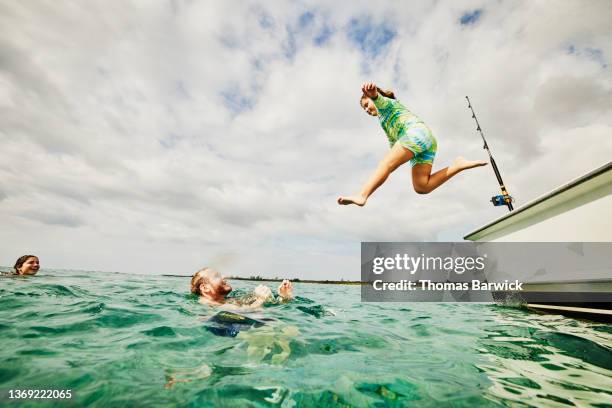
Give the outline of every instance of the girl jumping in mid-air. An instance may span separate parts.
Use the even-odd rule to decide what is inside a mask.
[[[487,161],[470,161],[458,156],[451,165],[432,174],[432,165],[437,149],[437,143],[430,130],[421,119],[411,112],[398,101],[392,91],[383,91],[372,83],[364,83],[362,87],[361,106],[369,115],[378,117],[391,145],[391,150],[380,163],[378,167],[358,195],[339,197],[337,201],[341,205],[355,204],[363,207],[371,194],[384,183],[390,173],[406,162],[410,161],[412,168],[412,180],[415,191],[420,194],[426,194],[434,190],[459,172],[470,168],[487,165]]]

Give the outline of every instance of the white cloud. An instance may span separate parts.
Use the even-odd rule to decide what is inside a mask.
[[[171,2],[79,3],[5,3],[0,6],[0,24],[7,29],[0,41],[0,165],[1,263],[9,264],[23,252],[38,252],[46,266],[145,273],[188,273],[211,262],[230,274],[328,278],[358,278],[360,240],[420,240],[453,239],[501,214],[487,202],[498,189],[489,167],[463,174],[427,197],[413,193],[409,168],[400,168],[364,208],[338,207],[336,195],[357,192],[388,148],[386,138],[376,121],[363,114],[358,105],[360,82],[371,79],[396,90],[399,97],[431,126],[440,144],[435,168],[445,166],[457,155],[486,158],[464,97],[469,94],[511,193],[522,203],[609,160],[612,86],[609,64],[612,46],[607,2],[565,2],[561,4],[466,1],[449,3],[327,3],[199,3]],[[469,25],[458,23],[464,15],[472,15]]]

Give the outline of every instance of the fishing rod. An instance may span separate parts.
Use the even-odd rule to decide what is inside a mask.
[[[494,206],[502,206],[506,205],[511,212],[513,209],[512,203],[513,199],[508,193],[506,189],[495,161],[493,158],[490,150],[479,123],[468,96],[465,96],[468,102],[468,106],[472,113],[472,118],[474,118],[476,122],[477,126],[477,131],[479,131],[484,143],[483,149],[487,151],[493,169],[496,177],[501,189],[502,194],[492,197],[491,200]]]

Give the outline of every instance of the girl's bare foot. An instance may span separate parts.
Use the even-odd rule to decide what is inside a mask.
[[[359,206],[361,206],[365,205],[366,201],[365,197],[360,195],[356,195],[356,196],[339,197],[337,201],[339,205],[344,205],[355,204]]]
[[[449,171],[453,173],[457,173],[463,170],[481,166],[485,166],[489,162],[480,160],[474,161],[468,161],[463,156],[458,156],[449,167]]]

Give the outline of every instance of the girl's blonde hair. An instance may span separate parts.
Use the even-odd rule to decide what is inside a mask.
[[[384,90],[378,87],[376,87],[378,93],[388,98],[392,99],[396,99],[396,97],[393,91],[389,89]],[[363,94],[362,95],[360,99],[360,106],[362,105],[362,101],[367,98],[369,98],[367,95]]]

